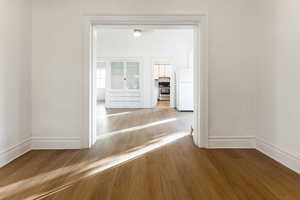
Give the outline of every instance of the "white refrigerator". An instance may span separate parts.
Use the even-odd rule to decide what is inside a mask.
[[[182,111],[193,111],[194,107],[194,99],[193,92],[194,94],[193,83],[193,70],[191,69],[181,69],[183,70],[178,70],[176,76],[177,80],[176,78],[176,106],[177,110]]]

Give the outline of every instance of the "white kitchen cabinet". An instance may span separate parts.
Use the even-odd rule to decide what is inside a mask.
[[[172,70],[172,66],[169,64],[156,64],[154,65],[153,74],[153,78],[156,79],[160,78],[161,77],[171,77]]]
[[[114,60],[109,62],[107,73],[106,103],[105,103],[107,108],[140,108],[142,104],[141,102],[142,100],[140,87],[141,79],[140,81],[141,62],[137,60]]]

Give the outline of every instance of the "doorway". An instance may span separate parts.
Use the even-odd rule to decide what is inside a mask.
[[[158,27],[162,29],[166,28],[183,27],[189,27],[194,29],[195,35],[195,52],[199,53],[200,49],[200,33],[202,33],[201,42],[204,38],[205,32],[200,29],[201,24],[203,27],[204,21],[200,21],[201,16],[186,16],[186,19],[192,20],[189,22],[188,20],[184,22],[178,22],[179,18],[175,16],[171,17],[163,17],[161,19],[156,17],[148,17],[134,16],[128,17],[117,17],[117,18],[112,17],[110,23],[106,17],[89,17],[86,24],[90,31],[86,36],[87,39],[90,38],[91,43],[87,44],[86,47],[91,50],[89,54],[87,54],[86,58],[91,61],[90,64],[94,62],[93,56],[88,59],[90,55],[94,55],[95,50],[92,44],[93,39],[92,35],[94,27],[100,25],[106,27],[126,26],[126,28],[132,28],[137,26],[133,20],[140,19],[139,28],[147,26]],[[195,121],[194,128],[196,131],[193,136],[196,145],[205,147],[206,143],[204,139],[207,138],[207,115],[207,101],[205,100],[207,96],[206,84],[207,80],[206,75],[206,69],[207,65],[205,64],[206,56],[205,51],[201,51],[201,54],[195,56],[194,63],[195,64],[194,75],[196,77],[205,77],[202,79],[195,79],[194,88],[195,93],[194,98],[194,109],[195,113],[194,117]],[[91,88],[90,92],[86,92],[86,96],[89,96],[90,101],[86,104],[90,105],[88,111],[89,115],[88,120],[84,127],[89,127],[89,133],[88,137],[83,137],[83,146],[91,146],[95,141],[95,113],[93,107],[95,107],[95,92],[93,88],[94,83],[89,79],[91,84]],[[90,71],[89,69],[89,74],[93,74],[94,70],[92,66]],[[202,56],[203,59],[200,62],[199,58]],[[153,20],[154,20],[157,25],[153,25]],[[124,20],[119,21],[120,18],[124,18]],[[170,26],[170,22],[175,23]],[[200,96],[202,100],[200,105]],[[199,74],[201,70],[203,73]],[[201,113],[202,118],[199,117]],[[201,135],[202,137],[201,142],[200,139]],[[200,111],[200,107],[203,108]],[[166,20],[161,20],[164,18]],[[126,21],[124,25],[124,21]],[[199,64],[203,63],[202,65]]]
[[[175,72],[171,63],[169,60],[154,60],[153,63],[152,67],[153,85],[153,104],[157,107],[169,107],[174,108],[175,96],[174,84]]]
[[[103,139],[121,132],[131,136],[131,130],[139,127],[142,133],[146,124],[159,124],[151,129],[166,134],[170,134],[181,131],[183,134],[190,133],[193,128],[193,101],[176,101],[176,96],[180,100],[186,96],[193,99],[193,63],[189,62],[189,53],[193,53],[194,36],[192,28],[184,28],[176,29],[176,27],[168,29],[148,26],[129,28],[125,26],[112,27],[94,26],[94,41],[96,66],[97,104],[97,139]],[[166,121],[170,126],[170,130],[165,130],[159,125],[161,121]],[[176,118],[176,121],[181,122],[181,127],[177,127],[173,121],[168,122],[170,118]],[[148,118],[147,120],[140,120],[135,117],[138,113]],[[181,74],[186,71],[190,71],[185,81]],[[121,121],[129,121],[125,124],[117,124]],[[181,89],[183,84],[187,85],[182,91]],[[136,35],[136,30],[139,30],[138,35]],[[189,85],[185,84],[188,82],[192,83]]]

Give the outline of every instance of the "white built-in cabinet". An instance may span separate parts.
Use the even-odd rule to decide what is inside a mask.
[[[140,108],[142,104],[141,85],[141,62],[137,60],[132,59],[128,60],[112,60],[108,62],[108,66],[106,76],[107,77],[106,84],[107,85],[106,90],[106,98],[105,103],[107,108]]]

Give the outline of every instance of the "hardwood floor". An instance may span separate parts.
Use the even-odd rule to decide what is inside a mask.
[[[121,115],[113,115],[107,118],[108,122],[116,118],[109,130],[110,135],[99,140],[93,148],[82,150],[55,150],[31,151],[0,169],[0,199],[22,199],[31,200],[36,199],[59,200],[63,199],[70,200],[183,200],[232,200],[243,199],[256,200],[264,199],[269,200],[285,200],[300,199],[300,176],[287,168],[255,150],[229,149],[208,150],[196,148],[187,132],[191,122],[193,113],[181,113],[169,108],[156,108],[158,109],[137,110]]]
[[[119,108],[117,109],[105,108],[104,102],[98,102],[97,107],[97,134],[100,138],[102,136],[106,137],[118,133],[122,130],[131,131],[130,128],[142,129],[146,126],[151,126],[151,125],[168,123],[176,118],[176,122],[182,123],[181,131],[189,131],[192,124],[193,118],[193,114],[186,112],[178,112],[174,109],[170,109],[169,105],[169,101],[158,101],[156,108],[152,109]]]
[[[157,103],[157,107],[160,108],[166,108],[170,107],[170,101],[158,101]]]

